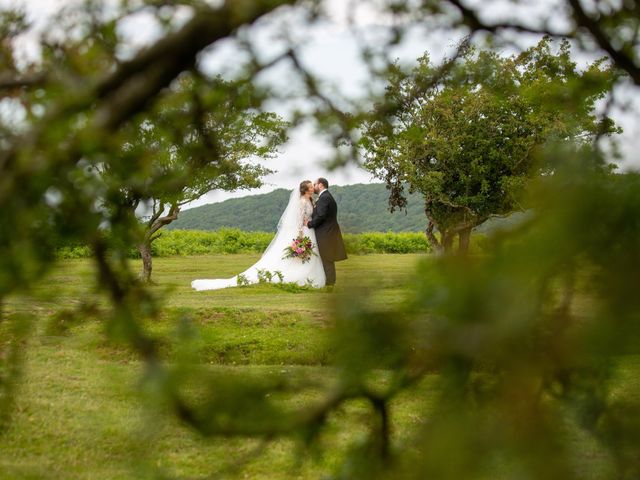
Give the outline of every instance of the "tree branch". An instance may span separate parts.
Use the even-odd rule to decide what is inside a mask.
[[[169,212],[166,216],[157,218],[150,227],[145,236],[146,238],[150,238],[162,227],[171,223],[177,219],[180,209],[177,204],[178,203],[173,203],[170,208]]]
[[[555,32],[544,28],[540,29],[517,24],[504,22],[489,24],[480,20],[476,11],[466,6],[460,0],[446,0],[452,5],[456,7],[460,12],[463,18],[463,23],[467,25],[473,32],[480,31],[486,31],[492,33],[496,33],[501,30],[512,30],[523,33],[527,33],[543,35],[560,36],[571,36],[566,32]]]
[[[608,53],[617,66],[628,73],[636,85],[640,85],[640,69],[632,57],[620,49],[615,48],[598,20],[591,17],[586,13],[579,0],[567,0],[573,11],[573,17],[577,26],[586,29],[601,48]],[[519,32],[570,38],[575,36],[575,32],[565,32],[553,31],[547,28],[534,28],[512,23],[500,23],[490,24],[481,20],[476,11],[466,6],[459,0],[446,0],[452,5],[458,9],[463,17],[463,21],[473,32],[480,31],[486,31],[492,33],[496,33],[501,30],[513,30]]]
[[[164,206],[163,202],[159,201],[158,199],[154,199],[153,204],[152,213],[147,223],[148,224],[150,228],[161,215],[164,210]]]
[[[429,221],[427,228],[425,232],[426,236],[428,240],[438,253],[443,251],[443,245],[439,241],[433,232],[436,225],[436,223],[430,214],[426,209],[425,211],[426,215]]]
[[[591,18],[582,7],[579,0],[568,0],[574,12],[574,18],[578,26],[585,28],[593,37],[601,48],[608,53],[617,66],[628,73],[636,85],[640,85],[640,69],[634,61],[632,57],[620,50],[615,48],[606,34],[598,20]]]
[[[389,415],[387,403],[387,398],[381,397],[370,393],[365,395],[369,400],[376,411],[378,411],[380,424],[379,428],[380,446],[380,456],[383,461],[388,461],[390,453],[390,436]]]
[[[98,110],[95,121],[96,127],[111,130],[118,126],[125,120],[144,108],[147,102],[166,86],[180,73],[193,67],[197,53],[217,40],[227,37],[240,25],[252,22],[281,5],[292,3],[294,0],[281,0],[271,1],[264,0],[253,3],[253,8],[242,9],[229,0],[217,10],[199,9],[191,20],[180,30],[162,39],[130,61],[122,63],[117,70],[97,85],[95,91],[97,98],[105,101],[102,107]]]
[[[101,81],[63,102],[53,107],[41,122],[25,135],[20,137],[8,148],[0,152],[0,204],[33,174],[45,169],[74,164],[82,155],[79,137],[73,138],[48,155],[48,162],[17,163],[21,150],[30,149],[29,156],[36,157],[41,149],[47,149],[47,127],[54,123],[62,123],[72,113],[89,109],[97,103],[96,112],[90,124],[79,135],[92,136],[94,140],[101,141],[108,133],[117,129],[128,119],[146,107],[147,103],[183,71],[193,67],[196,56],[202,49],[218,40],[229,36],[240,26],[252,22],[282,5],[293,3],[294,0],[260,0],[252,3],[250,8],[240,9],[241,5],[228,0],[222,7],[215,9],[198,10],[194,18],[178,31],[160,40],[156,44],[140,53],[133,59],[118,66],[116,70]]]
[[[9,90],[26,87],[38,86],[44,84],[47,79],[47,75],[43,73],[37,73],[35,74],[19,76],[21,75],[2,74],[0,76],[0,90]]]

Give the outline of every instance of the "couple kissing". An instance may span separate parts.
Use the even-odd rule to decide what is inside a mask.
[[[261,272],[269,272],[275,275],[274,280],[282,282],[293,283],[301,286],[308,285],[318,288],[327,287],[331,290],[336,281],[335,262],[347,259],[345,248],[337,218],[337,204],[330,191],[328,181],[324,178],[319,178],[314,182],[307,180],[301,182],[299,188],[292,191],[287,205],[278,223],[275,236],[259,260],[245,271],[233,277],[224,279],[199,279],[191,282],[191,286],[196,290],[212,290],[259,282]]]

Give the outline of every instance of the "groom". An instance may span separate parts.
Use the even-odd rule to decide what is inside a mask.
[[[337,204],[328,189],[328,181],[324,178],[318,178],[314,185],[314,190],[318,197],[316,204],[313,211],[311,220],[306,222],[307,228],[314,228],[315,230],[318,247],[325,273],[327,286],[332,287],[335,283],[336,279],[335,262],[347,259],[345,248],[339,226],[337,222]]]

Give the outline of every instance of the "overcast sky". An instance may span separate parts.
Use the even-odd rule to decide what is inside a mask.
[[[358,53],[358,46],[351,29],[345,25],[345,0],[332,0],[332,21],[310,29],[295,32],[295,19],[285,19],[281,25],[259,28],[255,38],[265,57],[277,52],[276,32],[280,29],[289,28],[292,36],[305,44],[302,50],[302,60],[312,71],[324,79],[328,89],[334,88],[342,94],[353,97],[363,97],[368,79]],[[302,180],[326,176],[332,184],[366,183],[372,181],[370,174],[356,166],[328,172],[323,161],[331,156],[331,147],[309,127],[303,127],[291,132],[289,142],[282,147],[279,155],[266,165],[277,172],[265,178],[265,186],[258,190],[233,192],[212,192],[190,206],[195,206],[234,197],[270,191],[276,188],[293,188]],[[452,31],[439,31],[435,34],[417,30],[390,56],[399,58],[401,62],[409,64],[426,51],[436,60],[441,59],[461,39],[461,33]],[[640,148],[640,126],[631,112],[617,111],[614,118],[626,129],[623,136],[624,168],[640,168],[640,161],[635,154]],[[222,44],[208,52],[202,59],[203,67],[209,72],[233,77],[233,57],[238,52],[229,44]],[[0,5],[25,5],[32,18],[40,25],[60,8],[78,0],[0,0]],[[123,33],[133,48],[141,47],[157,38],[159,30],[143,16],[138,16],[123,26]],[[384,20],[372,12],[361,10],[358,16],[359,32],[374,37],[384,31]],[[546,0],[541,2],[530,2],[518,13],[534,21],[536,15],[544,13],[555,0]],[[500,17],[514,14],[513,8],[506,8],[498,1],[494,1],[493,8],[484,11],[485,16]],[[265,76],[264,80],[287,84],[287,68],[276,68]],[[633,105],[635,112],[640,111],[640,103],[636,91],[631,89],[624,94]],[[26,55],[36,55],[32,39],[24,38],[20,45]],[[286,116],[286,106],[271,105],[270,108]],[[530,38],[529,43],[534,43],[538,39]]]

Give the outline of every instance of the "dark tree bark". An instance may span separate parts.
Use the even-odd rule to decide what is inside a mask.
[[[447,254],[451,253],[453,246],[453,240],[457,232],[454,230],[441,228],[433,221],[431,219],[425,232],[428,241],[431,246],[438,255]],[[438,239],[434,233],[434,228],[437,226],[440,233],[440,239]]]
[[[458,254],[462,255],[467,255],[469,250],[470,238],[472,230],[472,227],[468,227],[458,232],[459,238]]]
[[[446,254],[450,254],[453,248],[453,241],[456,233],[448,229],[443,229],[441,236],[441,241],[444,253]]]
[[[138,245],[138,250],[141,256],[142,262],[141,280],[145,283],[151,283],[152,265],[151,243],[150,239],[145,239],[145,241]]]
[[[142,259],[142,268],[140,277],[143,282],[147,283],[151,283],[152,264],[151,245],[153,241],[160,237],[158,230],[176,220],[178,216],[180,209],[179,205],[174,203],[170,205],[169,213],[163,217],[161,216],[165,207],[161,204],[158,206],[154,206],[154,212],[147,224],[147,230],[145,233],[143,241],[137,246]]]
[[[459,240],[457,253],[460,255],[467,255],[469,250],[471,233],[474,227],[484,222],[487,218],[479,219],[477,217],[469,218],[470,216],[466,216],[464,221],[449,228],[443,228],[439,226],[437,222],[431,215],[428,209],[424,209],[429,221],[427,228],[425,232],[428,241],[437,254],[450,254],[453,252],[454,240],[457,234]],[[440,231],[440,239],[433,233],[436,228]]]
[[[45,84],[48,77],[43,73],[38,73],[30,75],[15,75],[6,73],[4,74],[0,74],[0,90],[12,90],[27,87],[32,87]]]
[[[438,240],[433,231],[434,231],[435,223],[430,220],[428,226],[425,232],[427,240],[434,250],[439,254],[443,254],[443,248],[441,244]]]

